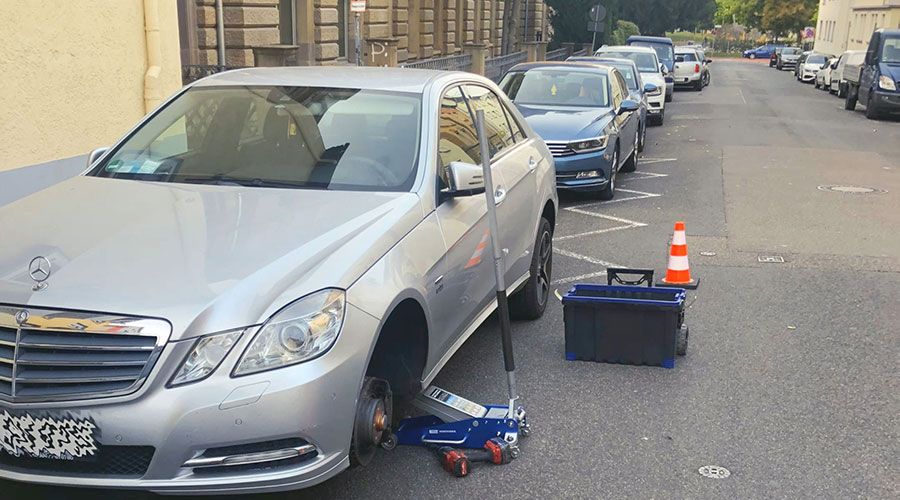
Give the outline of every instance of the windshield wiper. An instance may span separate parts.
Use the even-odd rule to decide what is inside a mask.
[[[194,177],[186,177],[180,182],[200,184],[229,185],[237,185],[251,187],[267,187],[290,188],[327,188],[327,184],[323,183],[304,182],[296,181],[288,181],[270,180],[258,178],[246,178],[229,176],[222,174],[215,174],[217,175]]]

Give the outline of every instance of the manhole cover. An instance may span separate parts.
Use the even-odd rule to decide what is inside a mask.
[[[879,189],[868,187],[854,186],[828,185],[818,186],[818,190],[850,194],[864,194],[883,193],[884,191]]]
[[[785,261],[784,257],[777,255],[758,255],[758,262],[763,263],[784,263]]]
[[[700,468],[699,471],[700,474],[705,477],[717,479],[722,479],[730,477],[730,471],[724,467],[712,465],[708,465]]]

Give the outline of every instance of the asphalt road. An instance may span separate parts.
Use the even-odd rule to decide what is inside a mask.
[[[606,264],[665,269],[666,246],[674,220],[686,221],[692,271],[701,288],[689,294],[686,322],[692,327],[689,352],[674,370],[564,361],[562,305],[555,299],[541,321],[513,323],[519,383],[534,431],[522,444],[522,456],[507,467],[480,467],[464,480],[452,478],[422,449],[402,447],[382,454],[374,465],[350,471],[307,491],[257,497],[266,499],[519,497],[628,498],[900,498],[898,371],[900,327],[900,122],[868,121],[862,111],[843,111],[842,101],[760,63],[715,61],[712,67],[712,85],[702,92],[680,91],[667,106],[666,125],[648,131],[648,146],[636,173],[622,175],[616,200],[603,204],[589,198],[564,196],[556,235],[555,286],[561,294],[574,282],[602,282]],[[497,323],[491,319],[462,347],[435,382],[475,401],[504,401],[505,389]],[[0,482],[3,498],[138,497],[136,493],[83,491],[28,487]],[[731,476],[712,480],[697,473],[705,465],[726,466]],[[876,188],[875,194],[852,194],[822,190],[834,185]],[[760,256],[783,257],[784,263],[761,263]]]

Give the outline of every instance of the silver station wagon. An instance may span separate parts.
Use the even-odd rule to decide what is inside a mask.
[[[203,494],[271,491],[305,487],[326,480],[354,463],[368,463],[390,430],[393,404],[418,393],[497,306],[475,111],[484,111],[512,312],[522,318],[539,318],[547,302],[552,264],[552,235],[557,209],[553,160],[546,146],[492,82],[471,74],[399,68],[251,68],[218,74],[186,87],[109,149],[94,151],[86,173],[0,207],[0,478],[38,483]]]

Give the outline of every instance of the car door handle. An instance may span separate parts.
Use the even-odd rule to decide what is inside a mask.
[[[528,163],[528,167],[531,171],[535,170],[537,166],[537,161],[533,158],[535,157],[530,157]]]
[[[503,187],[498,186],[495,190],[494,195],[495,205],[499,206],[505,199],[507,192]]]

